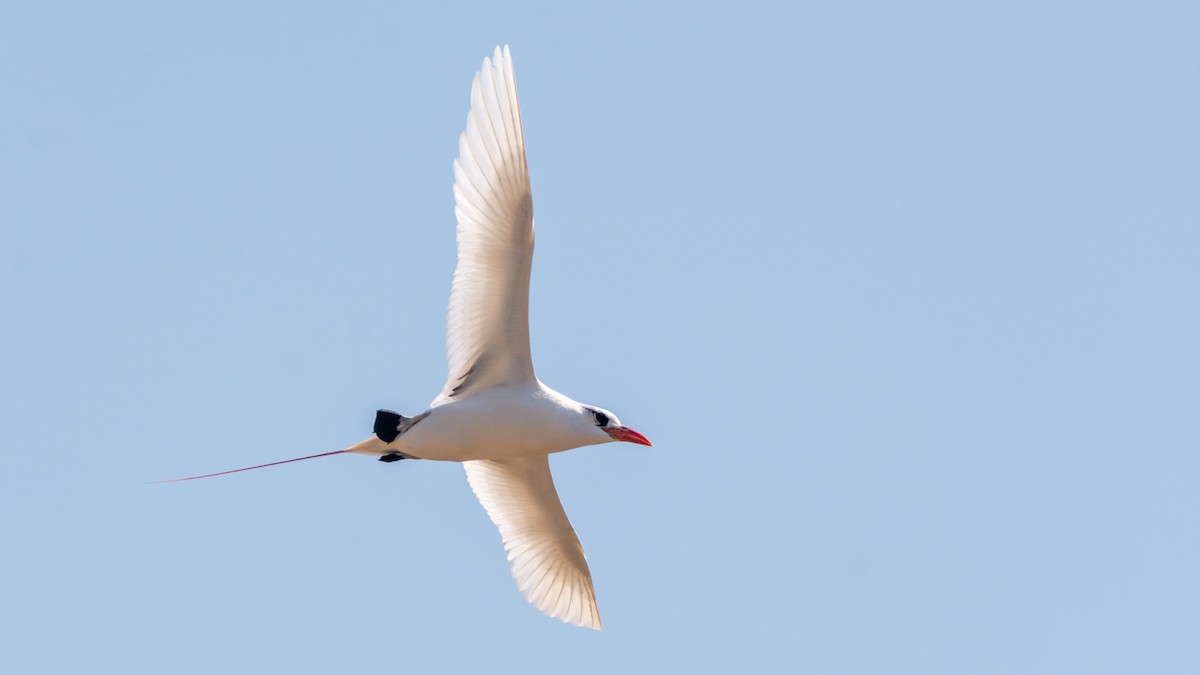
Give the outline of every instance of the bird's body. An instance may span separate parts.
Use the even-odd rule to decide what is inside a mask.
[[[454,167],[458,254],[447,318],[448,380],[428,412],[410,417],[380,410],[375,425],[376,435],[348,449],[312,457],[349,452],[377,456],[386,461],[411,458],[464,462],[470,485],[501,534],[518,588],[535,607],[554,618],[599,630],[601,626],[590,573],[583,550],[559,500],[549,471],[548,455],[577,447],[615,441],[652,445],[642,434],[622,425],[610,411],[579,403],[539,382],[534,372],[529,343],[528,296],[534,241],[533,206],[514,74],[509,49],[497,47],[491,60],[485,59],[471,89],[471,107]]]
[[[485,60],[472,85],[471,106],[454,166],[458,254],[447,318],[448,380],[426,417],[402,423],[394,436],[388,429],[386,447],[375,451],[413,457],[464,462],[470,485],[501,534],[518,588],[536,608],[555,618],[600,630],[601,624],[590,572],[583,549],[561,505],[549,471],[548,454],[583,446],[622,440],[650,446],[645,436],[623,425],[609,411],[577,402],[542,384],[535,375],[529,345],[528,298],[534,241],[533,206],[514,71],[508,48],[496,48],[491,60]]]
[[[374,436],[351,449],[362,454],[383,455],[398,453],[413,458],[460,462],[483,459],[505,459],[540,456],[613,440],[591,423],[584,427],[577,423],[584,406],[535,380],[487,388],[459,399],[449,399],[431,408],[426,416],[389,444]]]
[[[454,166],[458,254],[447,318],[448,381],[426,414],[408,418],[381,410],[374,436],[348,449],[352,452],[378,455],[385,460],[413,458],[464,462],[471,487],[500,531],[518,587],[532,604],[551,617],[600,630],[601,622],[585,554],[559,500],[549,469],[548,454],[616,440],[651,445],[643,435],[622,425],[610,411],[580,403],[542,384],[535,375],[529,346],[528,299],[534,242],[533,205],[514,73],[508,48],[496,48],[491,60],[485,59],[471,89],[471,107]]]

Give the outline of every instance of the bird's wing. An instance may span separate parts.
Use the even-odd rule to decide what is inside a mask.
[[[460,157],[454,162],[458,257],[449,306],[447,328],[448,380],[436,403],[496,385],[535,380],[529,346],[528,295],[534,239],[532,200],[515,79],[509,49],[497,47],[492,60],[485,59],[472,85],[471,106],[465,130],[460,139]]]
[[[583,549],[566,515],[553,484],[547,455],[535,457],[499,460],[477,460],[464,462],[470,485],[502,536],[514,578],[526,599],[539,610],[554,618],[598,630],[602,628],[591,577]]]

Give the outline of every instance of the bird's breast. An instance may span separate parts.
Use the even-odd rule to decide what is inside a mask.
[[[482,396],[446,404],[432,409],[427,417],[400,436],[389,447],[418,458],[448,461],[465,461],[479,459],[500,459],[541,455],[567,450],[588,443],[573,432],[571,412],[535,397],[511,396]]]

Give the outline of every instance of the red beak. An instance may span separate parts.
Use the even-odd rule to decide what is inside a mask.
[[[603,429],[615,440],[634,443],[653,447],[652,442],[639,432],[628,427],[616,427]]]

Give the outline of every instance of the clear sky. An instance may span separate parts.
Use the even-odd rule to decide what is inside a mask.
[[[3,673],[410,673],[431,672],[1200,673],[1200,10],[1195,3],[593,3],[586,9],[562,3],[89,3],[3,2],[0,14],[0,663]],[[145,482],[338,449],[369,435],[376,407],[423,411],[444,381],[443,323],[454,259],[452,168],[474,71],[497,43],[511,43],[522,100],[538,227],[531,305],[533,352],[540,379],[575,398],[611,409],[657,444],[592,447],[552,458],[558,489],[588,553],[606,630],[599,634],[546,619],[523,601],[511,580],[499,537],[456,465],[341,456],[182,485]]]

